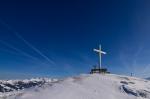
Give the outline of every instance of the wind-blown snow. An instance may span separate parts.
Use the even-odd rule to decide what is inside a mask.
[[[142,79],[132,77],[122,76],[110,74],[94,74],[92,75],[81,75],[77,77],[72,77],[57,81],[53,83],[36,88],[32,88],[27,90],[25,90],[19,94],[6,98],[4,99],[150,99],[150,81]]]

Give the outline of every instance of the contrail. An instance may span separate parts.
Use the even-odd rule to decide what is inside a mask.
[[[19,34],[20,33],[15,32],[15,35],[19,38],[26,44],[36,52],[44,58],[49,62],[53,64],[55,64],[55,62],[50,59],[39,50],[32,45]]]
[[[33,50],[40,55],[50,63],[52,64],[56,64],[55,63],[54,61],[50,59],[39,50],[31,44],[26,40],[17,32],[13,30],[10,26],[0,19],[1,23],[9,29],[7,30],[11,30],[11,32],[12,32],[20,39]]]
[[[34,60],[39,61],[39,59],[21,50],[15,47],[14,46],[7,43],[1,40],[0,39],[0,43],[18,52],[25,56],[26,56]],[[47,65],[46,63],[42,62],[40,63],[42,64],[46,64]]]
[[[38,59],[25,52],[15,47],[14,46],[7,43],[1,40],[0,39],[0,43],[16,51],[22,54],[35,60],[36,59]]]

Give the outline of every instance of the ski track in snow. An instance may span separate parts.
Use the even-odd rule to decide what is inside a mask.
[[[52,83],[46,84],[40,87],[26,89],[19,92],[15,93],[11,96],[2,98],[3,99],[150,99],[150,81],[143,79],[133,77],[123,76],[112,74],[92,74],[94,75],[87,74],[83,74],[77,77],[72,77],[66,78],[62,80],[57,81]]]

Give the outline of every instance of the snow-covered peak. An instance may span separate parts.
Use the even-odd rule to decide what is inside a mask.
[[[150,77],[149,77],[147,78],[146,79],[146,80],[150,80]]]
[[[72,77],[66,78],[62,80],[59,80],[55,82],[48,85],[45,85],[45,87],[32,88],[28,90],[25,90],[20,94],[9,97],[7,98],[10,99],[54,99],[150,99],[150,81],[138,78],[133,77],[123,76],[111,74],[95,74],[89,75],[91,74],[86,74],[75,77]]]

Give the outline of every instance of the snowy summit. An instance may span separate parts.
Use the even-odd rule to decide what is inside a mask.
[[[17,94],[7,97],[7,98],[5,96],[5,99],[141,99],[150,99],[150,81],[143,79],[133,77],[123,76],[111,74],[96,74],[88,75],[90,74],[85,74],[77,77],[71,77],[61,80],[55,81],[57,82],[52,82],[48,84],[46,84],[40,87],[26,89]]]

